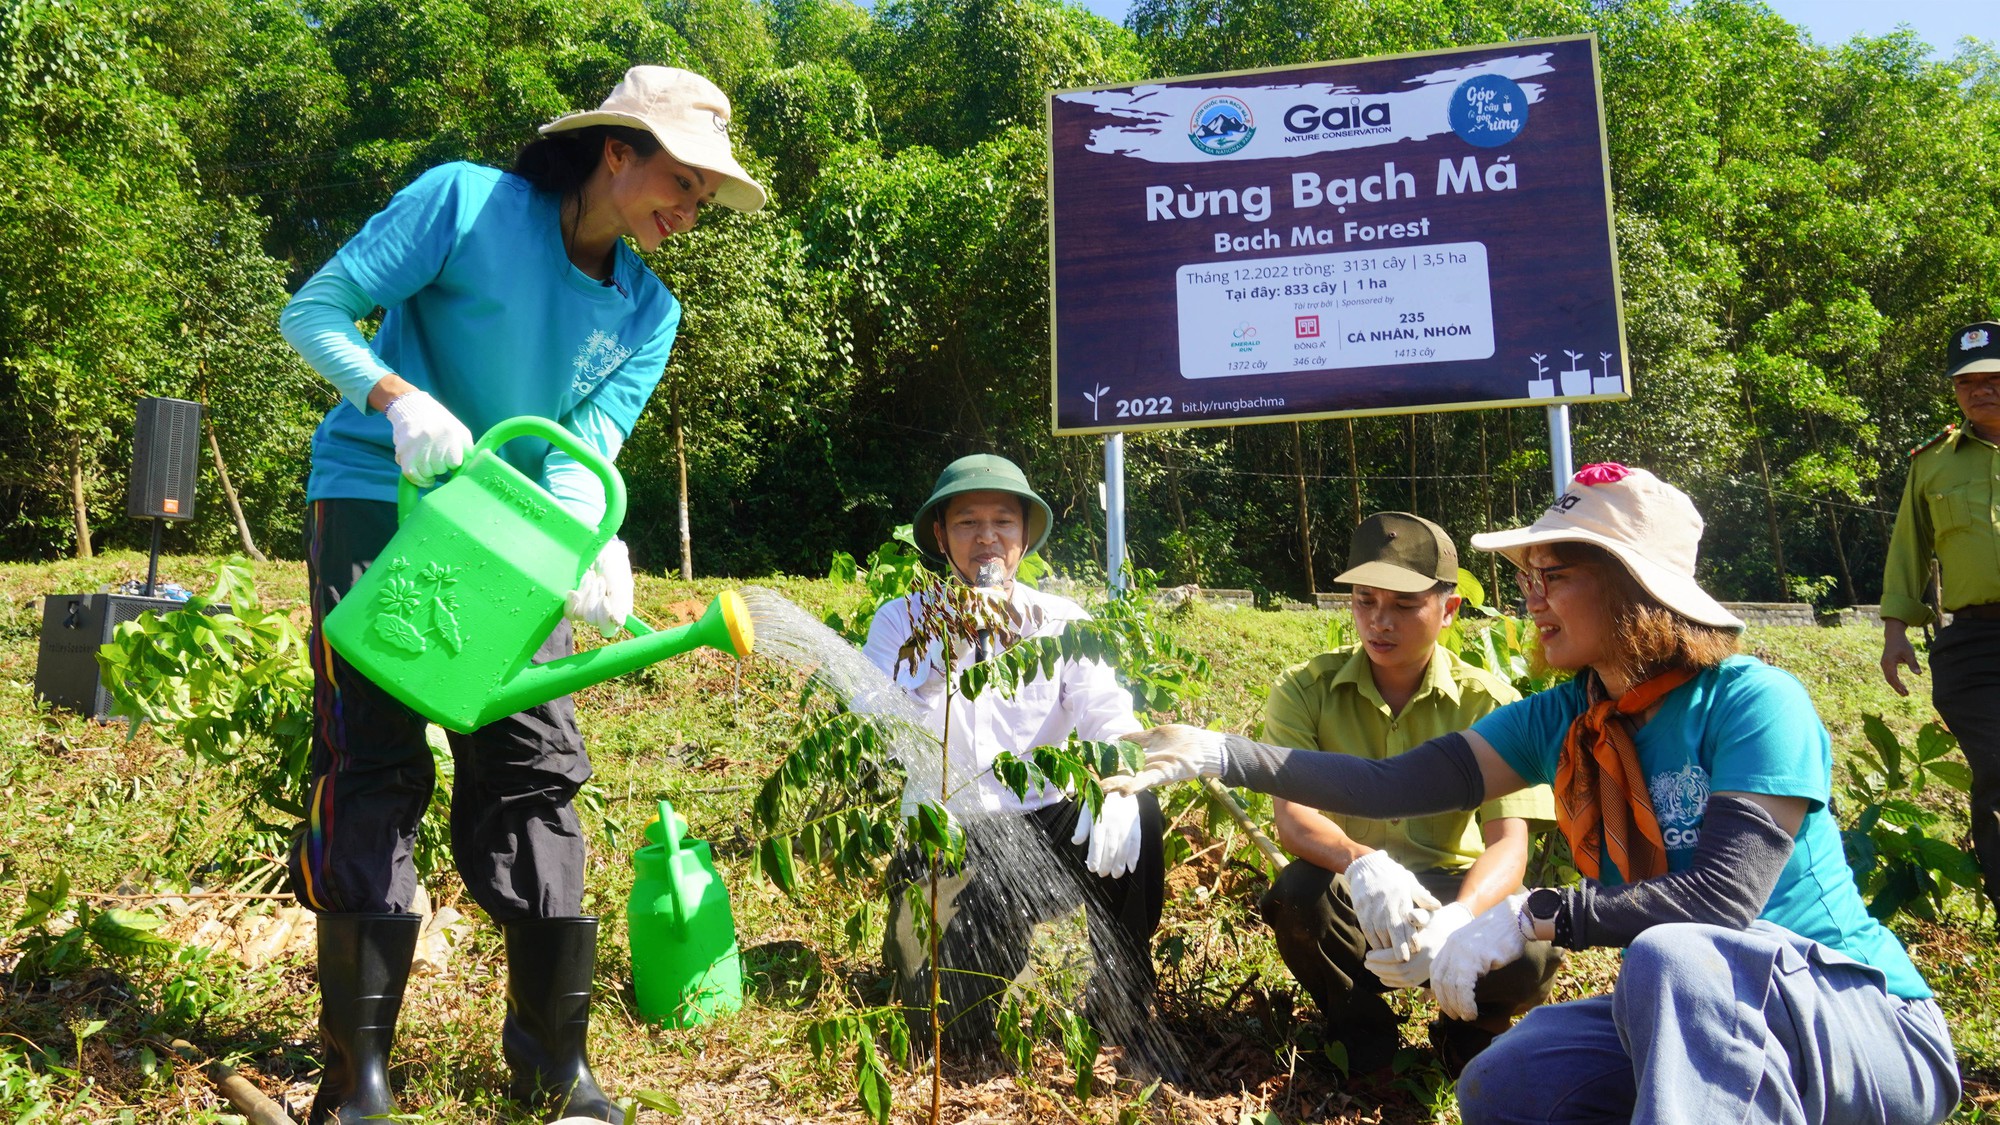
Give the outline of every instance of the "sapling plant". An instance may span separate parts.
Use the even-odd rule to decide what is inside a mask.
[[[930,967],[926,1011],[890,1005],[844,1012],[814,1024],[807,1040],[822,1062],[853,1053],[860,1102],[880,1122],[890,1110],[883,1046],[899,1065],[912,1055],[912,1020],[921,1025],[932,1058],[931,1119],[942,1114],[941,1056],[947,1022],[967,1015],[946,1010],[940,990],[941,968],[940,887],[967,862],[965,832],[950,810],[955,797],[978,781],[978,773],[953,756],[954,711],[989,691],[1011,694],[1037,678],[1055,675],[1058,660],[1101,659],[1120,671],[1138,702],[1166,706],[1187,695],[1207,672],[1207,663],[1164,636],[1150,598],[1116,601],[1093,620],[1068,622],[1061,631],[1044,636],[1040,618],[978,588],[909,570],[912,635],[897,656],[898,669],[918,678],[942,678],[941,734],[918,730],[902,719],[856,711],[837,698],[798,727],[794,747],[763,785],[754,807],[763,832],[757,867],[788,895],[801,886],[800,863],[821,867],[840,882],[872,885],[884,859],[902,850],[913,853],[922,874],[900,890]],[[1053,1040],[1074,1069],[1078,1096],[1090,1094],[1100,1037],[1086,1018],[1041,990],[996,979],[996,1031],[1002,1054],[1025,1067],[1037,1042]],[[1136,747],[1072,739],[1063,746],[1039,747],[1023,757],[1002,752],[990,766],[996,779],[1019,795],[1050,785],[1069,790],[1096,815],[1103,805],[1098,776],[1138,764]],[[857,948],[868,934],[872,907],[863,904],[847,921],[848,941]],[[913,775],[916,779],[909,815],[896,815]],[[871,556],[871,571],[892,551]]]
[[[1842,794],[1853,806],[1854,824],[1842,832],[1845,851],[1871,915],[1885,922],[1901,911],[1932,922],[1954,886],[1979,893],[1982,883],[1977,860],[1955,842],[1932,835],[1944,818],[1918,800],[1933,781],[1961,794],[1969,792],[1972,782],[1970,769],[1958,756],[1958,740],[1934,720],[1918,730],[1913,745],[1906,746],[1878,715],[1870,713],[1862,719],[1867,746],[1855,750],[1849,760],[1851,779]]]
[[[232,837],[219,866],[235,891],[267,890],[282,879],[289,835],[303,817],[312,730],[313,681],[305,644],[287,613],[262,602],[248,563],[239,557],[219,563],[211,592],[190,598],[184,608],[161,614],[148,612],[120,626],[97,654],[103,681],[113,700],[113,714],[130,719],[133,737],[142,723],[157,724],[198,767],[229,771],[237,799],[227,811],[204,808],[192,787],[174,827],[168,855],[196,854],[190,837],[204,821],[224,820]],[[446,813],[439,799],[423,820],[414,853],[419,876],[426,876],[448,863]],[[433,743],[433,763],[441,777],[450,776],[450,754]]]
[[[18,985],[40,978],[71,975],[89,966],[97,953],[113,958],[135,957],[174,947],[174,943],[156,934],[164,919],[149,912],[120,908],[97,908],[87,899],[72,900],[68,872],[58,872],[50,882],[27,888],[23,913],[12,923],[8,945],[17,958],[11,974]]]

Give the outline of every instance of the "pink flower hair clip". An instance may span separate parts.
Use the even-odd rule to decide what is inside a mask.
[[[1614,483],[1623,479],[1631,474],[1633,470],[1619,463],[1606,462],[1587,465],[1578,469],[1573,476],[1573,483],[1581,485],[1597,485]]]

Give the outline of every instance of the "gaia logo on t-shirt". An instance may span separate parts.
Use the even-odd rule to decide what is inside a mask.
[[[1662,832],[1664,845],[1670,851],[1692,849],[1698,841],[1700,825],[1710,790],[1709,777],[1701,767],[1689,762],[1677,771],[1655,775],[1649,782],[1649,796]]]
[[[624,347],[617,338],[601,330],[594,330],[582,345],[573,361],[572,393],[580,398],[586,396],[632,354],[632,349]]]

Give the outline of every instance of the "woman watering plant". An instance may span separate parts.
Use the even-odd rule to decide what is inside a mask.
[[[354,1122],[396,1111],[385,1064],[418,932],[412,847],[435,780],[423,720],[357,673],[324,642],[318,626],[395,532],[398,475],[424,487],[463,462],[476,433],[517,414],[553,418],[609,460],[615,457],[663,372],[681,316],[679,303],[625,240],[646,251],[693,227],[705,202],[749,212],[763,206],[766,192],[734,160],[728,135],[730,102],[710,81],[684,70],[633,67],[599,108],[552,121],[506,172],[461,162],[432,169],[398,194],[296,294],[280,321],[285,336],[343,395],[313,436],[307,529],[314,626],[315,719],[308,814],[293,843],[292,888],[317,915],[324,1071],[310,1122]],[[450,829],[454,862],[470,894],[504,930],[509,972],[503,1043],[514,1097],[584,1119],[623,1120],[592,1076],[584,1053],[597,921],[581,915],[585,850],[571,800],[592,771],[567,696],[450,739],[455,768]],[[545,441],[511,441],[501,454],[590,525],[604,514],[603,486],[592,473]],[[632,610],[632,577],[625,545],[612,538],[568,601],[568,616],[613,636]],[[568,654],[572,638],[566,622],[541,647],[538,663]],[[354,325],[378,306],[387,311],[371,344]]]
[[[1532,527],[1472,537],[1514,561],[1546,665],[1578,674],[1571,681],[1488,714],[1471,727],[1385,760],[1292,751],[1180,725],[1143,733],[1148,765],[1135,777],[1107,781],[1110,790],[1209,776],[1337,813],[1395,818],[1466,809],[1531,784],[1550,784],[1583,884],[1516,894],[1473,919],[1448,918],[1449,934],[1424,933],[1447,915],[1411,916],[1416,935],[1403,949],[1371,951],[1374,959],[1429,957],[1428,979],[1446,1016],[1471,1019],[1478,978],[1519,958],[1530,942],[1627,950],[1613,993],[1535,1009],[1468,1066],[1457,1087],[1466,1122],[1934,1122],[1946,1118],[1961,1094],[1955,1055],[1943,1015],[1896,937],[1865,912],[1830,808],[1830,737],[1794,677],[1735,652],[1741,623],[1693,580],[1702,520],[1684,495],[1643,470],[1593,464]]]

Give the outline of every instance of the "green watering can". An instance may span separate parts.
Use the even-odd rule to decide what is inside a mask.
[[[464,734],[504,717],[703,645],[741,657],[753,651],[754,631],[746,605],[734,591],[717,596],[697,622],[657,633],[634,616],[624,622],[634,637],[535,666],[531,659],[562,618],[566,598],[622,523],[627,499],[621,477],[609,463],[556,423],[526,415],[504,420],[488,430],[450,480],[421,498],[407,478],[400,482],[398,532],[322,624],[332,647],[366,677],[433,723]],[[517,437],[538,437],[569,454],[599,477],[605,488],[606,512],[597,527],[589,527],[498,454],[499,447]]]
[[[642,1019],[674,1028],[690,1027],[741,1007],[743,982],[734,921],[728,893],[712,861],[708,842],[686,838],[686,824],[663,799],[658,803],[659,819],[644,830],[649,843],[634,854],[635,882],[628,901],[629,940],[638,1011]]]

